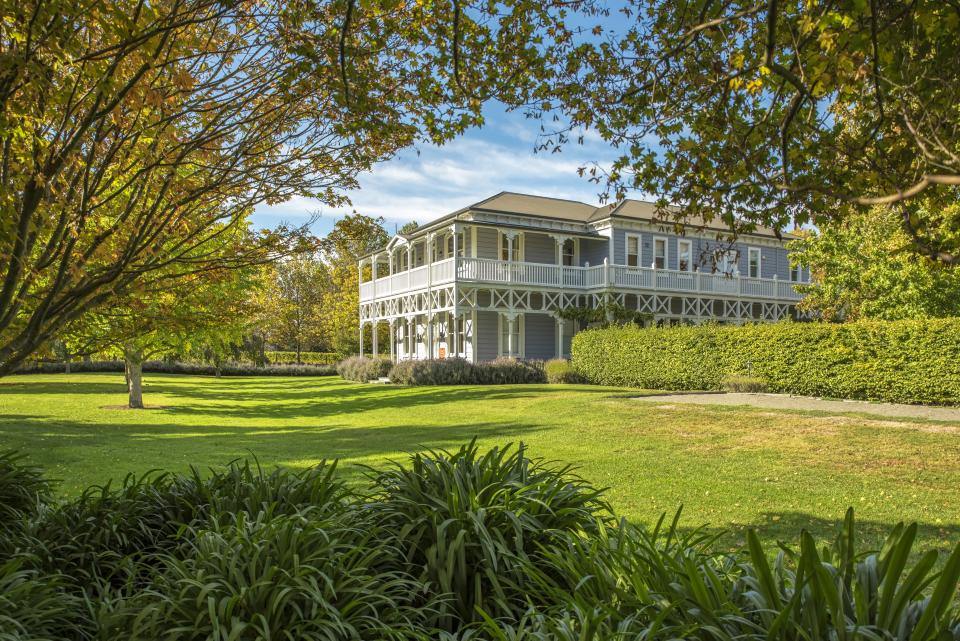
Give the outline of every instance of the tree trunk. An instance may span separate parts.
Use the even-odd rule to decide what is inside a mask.
[[[296,362],[299,366],[301,363],[301,345],[299,341],[297,341],[296,346]]]
[[[142,371],[143,357],[141,351],[133,348],[128,347],[124,349],[125,368],[128,390],[128,406],[132,409],[143,409],[144,406],[142,396]]]
[[[70,374],[71,372],[71,364],[70,360],[66,360],[65,363],[65,374]]]

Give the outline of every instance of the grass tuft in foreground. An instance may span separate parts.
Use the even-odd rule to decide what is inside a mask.
[[[896,525],[879,551],[859,550],[852,510],[831,545],[820,546],[804,531],[797,546],[784,546],[772,564],[752,529],[745,548],[729,553],[717,548],[718,534],[679,528],[679,514],[648,529],[617,518],[597,490],[566,468],[527,458],[524,448],[480,450],[474,441],[453,452],[435,451],[413,456],[408,465],[370,471],[366,488],[343,484],[332,463],[297,471],[281,468],[268,473],[241,460],[207,474],[128,476],[120,486],[93,488],[67,503],[53,503],[38,487],[35,474],[13,456],[0,456],[0,477],[25,485],[22,491],[7,491],[3,509],[14,516],[0,541],[0,638],[295,639],[470,639],[591,641],[685,638],[710,639],[960,639],[960,612],[954,599],[960,579],[960,544],[944,562],[934,550],[908,565],[918,527]]]

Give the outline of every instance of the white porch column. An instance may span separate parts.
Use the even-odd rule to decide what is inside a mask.
[[[449,319],[448,323],[453,323],[448,329],[448,334],[451,338],[451,347],[453,357],[459,357],[459,351],[458,322],[458,316],[455,311],[448,314]]]
[[[557,340],[556,345],[556,358],[564,358],[563,345],[563,331],[565,323],[564,319],[558,315],[555,316],[556,326],[556,336]]]
[[[372,356],[377,359],[378,356],[378,328],[379,322],[375,320],[371,325],[372,329]]]
[[[426,355],[428,359],[434,359],[434,318],[432,314],[428,314],[426,317],[426,340],[427,342]]]
[[[407,346],[406,353],[408,360],[413,360],[416,347],[416,342],[415,321],[414,317],[407,318],[407,327],[406,342]]]
[[[391,318],[388,322],[389,327],[390,341],[390,358],[391,362],[396,362],[396,348],[397,336],[395,324],[395,319]]]
[[[364,351],[364,335],[363,322],[361,321],[359,328],[359,355],[363,357]]]
[[[413,268],[413,248],[412,243],[408,243],[406,248],[407,256],[407,272]]]
[[[507,323],[508,321],[507,352],[508,357],[513,357],[515,353],[514,338],[514,332],[516,320],[516,314],[511,312],[506,315]]]
[[[393,275],[395,270],[394,265],[394,258],[395,260],[393,249],[389,249],[387,253],[388,257],[388,271],[389,275]]]

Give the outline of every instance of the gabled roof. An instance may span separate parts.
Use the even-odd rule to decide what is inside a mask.
[[[721,232],[730,232],[730,227],[720,220],[716,219],[706,222],[700,216],[683,216],[681,208],[674,206],[667,206],[665,214],[659,214],[657,204],[645,201],[626,199],[614,207],[605,215],[591,219],[591,223],[607,217],[630,219],[665,225],[675,225],[687,229],[704,229]],[[775,237],[776,233],[773,228],[756,224],[755,229],[748,234]],[[781,231],[781,237],[785,239],[796,238],[793,234]],[[673,218],[670,214],[676,214],[679,218]],[[598,208],[598,212],[606,208]]]
[[[596,210],[597,207],[578,201],[504,191],[467,207],[460,211],[487,211],[550,218],[580,222],[587,222]]]

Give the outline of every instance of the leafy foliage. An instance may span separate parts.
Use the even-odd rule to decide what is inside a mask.
[[[388,375],[393,367],[393,363],[390,360],[381,358],[370,358],[363,356],[352,356],[340,362],[337,366],[337,372],[343,379],[365,383]]]
[[[800,641],[808,638],[941,640],[960,639],[960,609],[955,599],[960,577],[960,545],[944,560],[935,551],[913,556],[917,525],[897,524],[879,551],[859,550],[852,509],[832,545],[820,546],[804,531],[797,549],[782,543],[774,562],[753,530],[748,532],[746,548],[730,552],[716,548],[717,534],[680,527],[679,513],[648,528],[618,520],[597,490],[566,468],[528,459],[524,447],[482,451],[473,443],[456,450],[413,455],[408,464],[370,471],[366,491],[352,491],[335,477],[335,466],[326,464],[296,472],[280,469],[268,473],[241,461],[205,474],[129,476],[119,488],[92,488],[73,502],[47,504],[39,514],[18,516],[19,525],[0,534],[0,641],[113,638],[186,639],[231,638],[270,639],[293,633],[299,639],[506,639],[594,641],[684,638]]]
[[[257,366],[251,363],[226,362],[218,366],[192,362],[168,361],[144,361],[141,368],[144,372],[197,375],[252,376],[331,376],[337,373],[334,365],[292,364],[271,364],[263,366]],[[124,372],[126,364],[122,361],[90,361],[71,364],[71,372]],[[16,373],[60,373],[66,369],[63,363],[28,362],[20,367]]]
[[[0,455],[0,531],[25,517],[34,515],[40,507],[51,499],[52,491],[50,482],[44,477],[41,469],[24,464],[25,454],[4,450]]]
[[[957,3],[932,0],[905,3],[858,0],[796,2],[741,0],[692,0],[681,7],[661,0],[628,0],[613,15],[598,7],[591,37],[567,37],[561,57],[567,65],[548,81],[539,113],[546,121],[563,112],[571,129],[548,125],[555,134],[543,143],[549,148],[593,130],[619,150],[611,167],[593,168],[589,175],[619,197],[634,189],[658,196],[665,221],[716,219],[739,231],[761,224],[784,230],[809,221],[819,227],[848,213],[842,205],[893,204],[912,242],[923,254],[944,262],[960,262],[960,239],[923,215],[915,199],[921,194],[935,210],[956,202],[960,175],[960,116],[954,107],[960,100],[960,70],[955,63],[960,25]],[[960,222],[953,210],[951,228]]]
[[[960,320],[951,318],[916,321],[866,321],[842,324],[812,323],[778,323],[736,326],[709,325],[643,329],[630,327],[591,330],[577,334],[572,343],[572,360],[576,371],[593,383],[673,390],[720,390],[725,377],[747,375],[763,380],[771,392],[909,403],[960,404]]]
[[[390,371],[390,379],[393,383],[409,385],[456,385],[473,384],[477,385],[542,383],[546,381],[542,367],[538,363],[507,358],[499,358],[491,362],[472,363],[460,358],[399,361]]]
[[[568,383],[579,383],[584,381],[576,372],[571,362],[566,359],[552,359],[545,362],[544,367],[544,373],[548,383],[559,384]]]
[[[864,211],[850,210],[842,220],[825,224],[818,230],[790,243],[791,260],[810,269],[812,283],[796,288],[805,295],[800,305],[828,320],[854,320],[871,318],[889,320],[960,316],[960,268],[939,262],[917,252],[895,211],[888,207],[875,207]],[[960,210],[960,205],[954,204],[942,212],[938,235],[946,238],[950,233],[945,223]],[[936,218],[927,205],[922,205],[923,214],[928,221]],[[960,233],[960,227],[956,227],[952,233]]]
[[[334,352],[316,352],[304,351],[299,354],[301,363],[311,365],[336,365],[341,359],[341,355]],[[296,363],[297,353],[285,351],[268,351],[266,356],[270,363],[277,364],[285,364]]]

